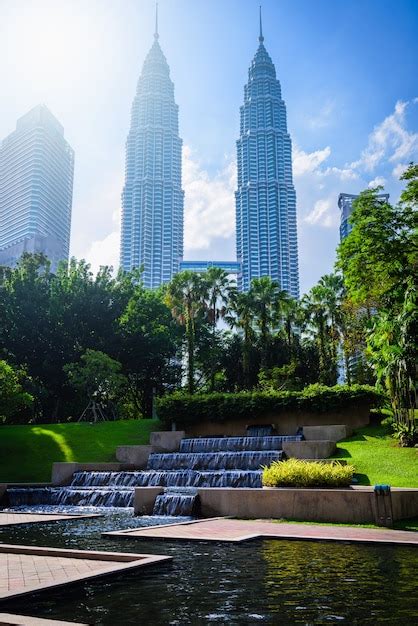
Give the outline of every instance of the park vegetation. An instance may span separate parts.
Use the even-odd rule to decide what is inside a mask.
[[[349,464],[344,465],[336,461],[332,462],[308,461],[291,458],[287,460],[279,462],[275,461],[269,466],[263,469],[262,480],[264,486],[269,487],[314,488],[339,488],[348,487],[352,482],[355,469],[353,465]]]
[[[204,274],[181,272],[168,284],[153,290],[143,287],[140,269],[115,275],[110,267],[103,267],[94,275],[86,261],[73,259],[53,273],[44,255],[24,255],[15,269],[0,267],[0,421],[11,423],[56,422],[77,419],[83,415],[90,420],[152,416],[155,396],[164,415],[175,406],[180,392],[189,405],[195,400],[210,405],[215,397],[230,403],[256,397],[281,398],[280,402],[312,394],[324,399],[325,387],[333,399],[343,364],[346,383],[354,394],[357,384],[377,385],[378,391],[385,394],[396,434],[404,446],[416,442],[414,411],[416,404],[416,313],[418,166],[412,164],[402,177],[407,184],[396,206],[378,199],[379,188],[363,192],[356,202],[351,219],[351,232],[338,248],[336,272],[325,276],[297,302],[268,277],[254,279],[248,292],[243,294],[220,268],[212,268]]]

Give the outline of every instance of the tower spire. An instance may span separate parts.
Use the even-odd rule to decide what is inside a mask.
[[[156,3],[155,22],[155,27],[154,38],[157,40],[159,38],[158,25],[158,2]]]
[[[263,43],[264,40],[262,28],[262,8],[260,4],[259,9],[259,42],[262,43]]]

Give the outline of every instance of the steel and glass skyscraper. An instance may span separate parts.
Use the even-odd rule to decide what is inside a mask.
[[[74,165],[74,152],[65,139],[62,126],[45,105],[38,105],[17,121],[16,130],[3,140],[0,146],[0,265],[14,266],[24,252],[34,253],[42,251],[50,260],[53,271],[60,260],[68,260],[69,251]]]
[[[244,103],[240,110],[240,137],[237,142],[237,159],[238,181],[236,196],[236,233],[237,259],[241,266],[238,282],[240,290],[247,291],[253,278],[269,276],[293,297],[299,298],[298,257],[296,220],[296,197],[292,176],[292,158],[291,139],[287,130],[286,107],[282,98],[280,82],[276,77],[275,67],[265,47],[260,12],[260,23],[259,46],[248,71],[248,81],[244,88]]]
[[[184,194],[181,184],[181,172],[182,142],[178,133],[178,108],[174,98],[174,85],[170,78],[169,66],[159,44],[157,18],[153,44],[145,60],[132,107],[130,132],[127,139],[126,150],[125,184],[122,197],[121,266],[125,271],[143,266],[143,280],[146,287],[154,288],[169,281],[178,271],[183,252],[183,214]]]

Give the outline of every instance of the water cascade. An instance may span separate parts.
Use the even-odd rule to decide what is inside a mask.
[[[184,489],[176,488],[173,490],[169,488],[165,489],[163,494],[158,495],[155,501],[153,512],[155,516],[195,517],[198,515],[199,501],[199,497],[195,489]]]
[[[134,487],[160,486],[165,488],[165,492],[157,498],[155,514],[164,515],[180,514],[189,516],[196,506],[196,494],[183,489],[188,488],[209,487],[258,488],[262,486],[261,479],[262,467],[282,458],[282,445],[284,441],[301,441],[302,435],[291,436],[261,435],[256,436],[182,439],[178,453],[152,453],[149,457],[147,469],[142,471],[82,471],[74,473],[70,485],[61,487],[29,488],[8,488],[7,495],[10,506],[36,505],[128,507],[133,506]]]

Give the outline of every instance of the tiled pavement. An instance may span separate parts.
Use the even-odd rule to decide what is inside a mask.
[[[44,589],[68,584],[86,579],[152,564],[161,561],[170,560],[170,557],[163,557],[151,555],[105,552],[95,552],[24,546],[0,544],[0,600]]]
[[[0,527],[5,526],[19,524],[36,523],[45,522],[60,521],[83,518],[93,517],[97,517],[97,514],[83,515],[50,514],[36,513],[6,512],[0,511]]]
[[[33,617],[13,614],[0,613],[0,626],[86,626],[88,625],[72,622],[66,622],[53,620]]]
[[[383,528],[375,529],[356,527],[312,525],[292,523],[277,523],[261,520],[237,520],[225,518],[214,518],[177,524],[103,533],[106,536],[145,539],[154,539],[216,541],[239,542],[260,537],[283,539],[348,541],[404,544],[409,545],[418,545],[418,532],[401,531]]]

